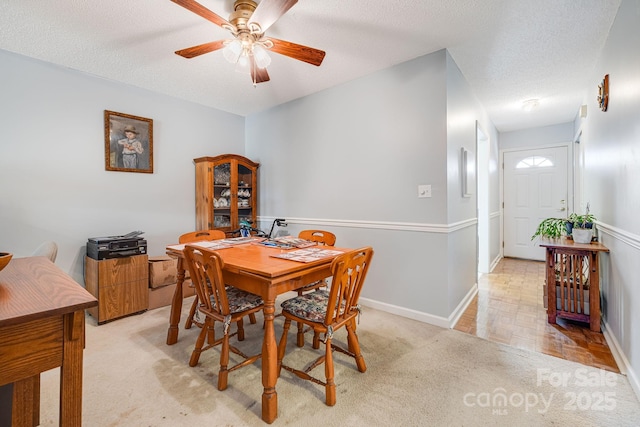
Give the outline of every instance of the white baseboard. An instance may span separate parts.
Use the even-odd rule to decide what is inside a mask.
[[[359,301],[362,305],[400,316],[437,326],[445,328],[449,328],[449,320],[446,318],[425,313],[403,307],[381,302],[367,298],[361,297]]]
[[[639,401],[640,399],[640,382],[637,375],[631,366],[614,335],[610,334],[608,331],[608,326],[604,320],[601,323],[603,334],[621,373],[626,376]]]
[[[493,272],[493,271],[503,257],[499,254],[492,262],[490,266],[489,272]]]
[[[458,305],[451,315],[449,317],[449,328],[453,328],[456,324],[461,316],[466,310],[469,305],[473,300],[473,298],[477,295],[478,291],[478,286],[476,282],[469,291],[465,297]]]
[[[447,318],[426,313],[366,298],[360,297],[360,303],[365,306],[425,323],[449,329],[453,328],[459,319],[478,292],[477,284],[475,284],[451,315]]]

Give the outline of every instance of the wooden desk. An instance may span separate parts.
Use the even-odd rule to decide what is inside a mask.
[[[39,425],[40,373],[60,366],[60,426],[81,426],[82,382],[85,316],[84,310],[97,304],[97,300],[82,287],[59,269],[45,257],[15,258],[0,273],[0,386],[12,383],[12,427]]]
[[[241,289],[261,296],[264,301],[264,335],[262,351],[262,381],[264,388],[262,399],[262,420],[271,424],[277,417],[277,395],[275,387],[277,380],[277,344],[274,329],[275,300],[278,295],[301,287],[309,283],[331,276],[330,266],[333,258],[327,258],[309,263],[305,263],[275,258],[270,255],[281,253],[279,248],[271,248],[256,244],[244,244],[218,251],[225,264],[223,274],[226,283]],[[167,254],[178,257],[178,281],[171,306],[170,323],[167,338],[167,345],[176,344],[178,336],[178,327],[182,306],[182,287],[184,280],[183,252],[167,247]],[[346,249],[323,246],[322,249],[334,249],[342,251]]]
[[[575,243],[572,239],[563,238],[542,240],[539,246],[546,247],[546,269],[547,303],[548,323],[555,324],[558,316],[568,319],[590,323],[590,330],[600,332],[601,326],[601,319],[598,254],[610,250],[597,241],[587,244]],[[588,292],[588,304],[586,307],[586,298]],[[558,298],[560,298],[560,307],[558,307]],[[588,315],[585,308],[589,309]]]

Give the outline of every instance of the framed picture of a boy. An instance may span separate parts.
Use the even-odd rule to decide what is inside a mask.
[[[136,172],[143,173],[153,173],[153,120],[141,117],[105,110],[104,115],[105,145],[105,170],[110,171]]]

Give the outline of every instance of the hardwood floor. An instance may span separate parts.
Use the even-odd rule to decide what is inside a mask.
[[[478,294],[459,320],[454,329],[493,341],[543,353],[614,372],[620,371],[604,338],[603,334],[590,331],[588,325],[558,318],[556,325],[548,324],[543,301],[545,277],[545,264],[542,262],[503,258],[492,273],[484,275],[478,281]]]

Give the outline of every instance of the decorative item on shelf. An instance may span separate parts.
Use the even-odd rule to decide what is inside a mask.
[[[215,184],[220,185],[229,185],[231,173],[230,166],[227,162],[226,164],[217,165],[214,169],[214,180]]]
[[[230,219],[227,217],[220,215],[222,216],[215,216],[214,219],[214,227],[226,227],[230,226]]]
[[[12,257],[12,254],[10,253],[4,252],[0,252],[0,271],[6,267],[9,263]]]
[[[600,109],[604,112],[606,112],[608,108],[609,92],[609,76],[610,75],[606,74],[601,82],[598,86],[598,95],[597,99]]]

